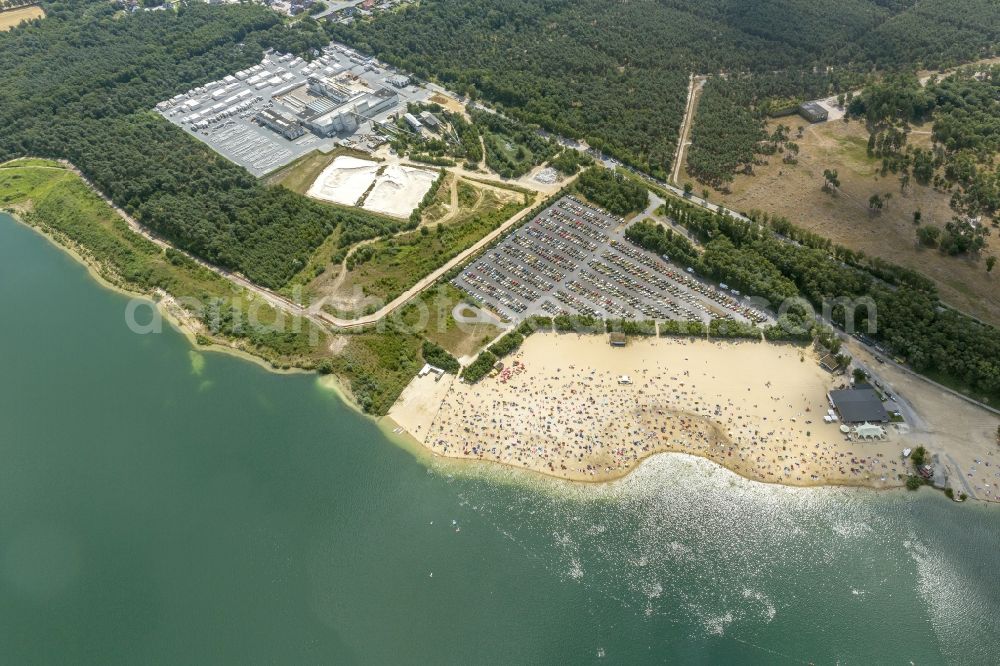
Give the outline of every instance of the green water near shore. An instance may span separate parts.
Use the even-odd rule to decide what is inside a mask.
[[[126,297],[99,287],[77,263],[34,232],[0,215],[0,614],[0,660],[4,663],[524,663],[681,661],[759,663],[997,663],[1000,659],[1000,509],[951,503],[933,491],[880,493],[846,489],[794,489],[750,483],[697,458],[657,456],[623,481],[604,486],[576,486],[488,466],[455,468],[420,461],[387,440],[374,423],[349,410],[311,375],[276,375],[236,357],[195,351],[176,331],[137,336],[125,326]]]

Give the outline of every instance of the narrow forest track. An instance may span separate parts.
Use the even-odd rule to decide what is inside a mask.
[[[671,172],[670,183],[679,184],[680,175],[686,156],[686,149],[691,143],[689,138],[694,119],[698,98],[706,80],[706,76],[696,76],[693,72],[689,78],[688,92],[684,117],[681,124]]]

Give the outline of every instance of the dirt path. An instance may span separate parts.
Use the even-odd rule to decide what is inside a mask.
[[[388,235],[363,240],[359,242],[348,251],[343,260],[339,265],[339,273],[332,283],[324,289],[328,293],[310,305],[308,311],[314,315],[320,315],[324,305],[340,291],[346,279],[348,273],[347,264],[349,258],[359,249],[370,244],[410,233],[414,229],[404,229]],[[449,212],[434,224],[444,224],[454,219],[459,214],[458,189],[459,180],[464,180],[453,175],[450,184],[450,205]],[[478,189],[478,197],[473,209],[480,205],[484,197],[484,189]]]
[[[450,186],[450,200],[448,213],[435,223],[442,224],[450,221],[456,217],[459,209],[458,200],[458,186],[460,179],[459,177],[452,174]]]
[[[689,78],[688,92],[684,117],[679,132],[677,146],[675,152],[672,171],[670,181],[676,184],[679,182],[682,168],[685,158],[687,146],[691,144],[689,137],[699,96],[707,78],[703,76],[696,76],[692,73]]]

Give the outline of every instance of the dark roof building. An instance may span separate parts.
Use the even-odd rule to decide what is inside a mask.
[[[829,114],[827,110],[817,103],[812,101],[808,101],[801,104],[798,109],[799,114],[804,118],[811,123],[822,122],[828,120]]]
[[[844,423],[885,423],[889,421],[889,416],[878,394],[872,388],[860,388],[858,389],[836,390],[830,392],[828,396],[832,405]]]

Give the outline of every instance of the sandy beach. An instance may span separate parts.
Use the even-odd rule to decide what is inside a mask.
[[[455,458],[489,460],[572,480],[605,481],[625,475],[647,457],[660,452],[680,452],[702,456],[754,480],[793,485],[856,485],[892,487],[901,485],[910,466],[901,457],[902,442],[892,427],[886,440],[874,442],[847,441],[836,424],[823,423],[829,389],[847,383],[845,376],[834,377],[820,368],[812,350],[788,345],[679,339],[630,339],[627,348],[610,348],[606,336],[536,334],[504,362],[514,371],[506,378],[487,378],[473,386],[447,377],[436,383],[432,375],[415,379],[388,416],[435,454]],[[620,384],[620,376],[628,374],[631,384]]]

